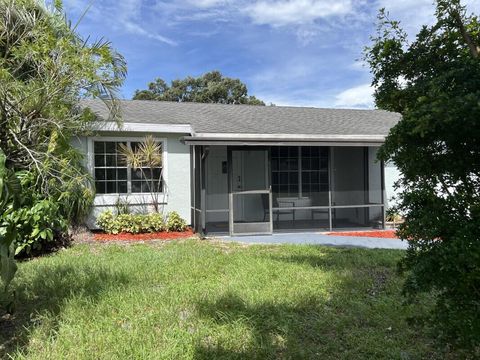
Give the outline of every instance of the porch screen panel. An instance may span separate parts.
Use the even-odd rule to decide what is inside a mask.
[[[328,204],[329,179],[328,170],[328,147],[301,147],[301,171],[302,187],[301,185],[302,196],[309,199],[311,206],[327,206]]]
[[[368,147],[368,204],[373,205],[377,204],[379,205],[383,205],[382,186],[382,173],[381,162],[377,160],[378,147]],[[368,213],[369,222],[373,227],[379,227],[381,223],[383,227],[383,206],[376,206],[374,207],[370,207]]]
[[[283,146],[284,147],[279,146],[277,147],[272,147],[271,151],[272,190],[275,195],[275,198],[299,197],[299,184],[300,180],[299,175],[299,147]]]
[[[382,182],[382,172],[381,163],[376,160],[377,151],[377,147],[333,147],[331,156],[332,160],[331,188],[332,196],[332,226],[337,229],[342,228],[370,227],[377,228],[381,227],[383,223]]]
[[[193,187],[195,196],[194,197],[193,205],[194,209],[194,215],[195,231],[202,232],[202,228],[201,195],[201,146],[194,146],[193,161],[194,159],[194,182]]]
[[[367,204],[367,172],[365,154],[365,147],[332,147],[332,154],[333,161],[332,168],[332,205],[336,206],[349,205],[363,205]]]
[[[206,214],[206,232],[229,232],[229,220],[228,178],[227,153],[227,146],[210,146],[208,154],[205,163],[205,172]]]
[[[370,209],[365,207],[358,207],[352,208],[338,208],[332,209],[332,224],[333,228],[340,229],[349,228],[372,227],[372,225],[368,215]]]
[[[191,178],[190,187],[190,201],[191,199],[190,208],[190,223],[193,229],[196,229],[195,224],[195,173],[195,169],[194,160],[195,162],[194,153],[194,146],[191,146],[190,149],[190,180]]]
[[[272,166],[273,217],[274,229],[322,229],[329,226],[328,214],[329,194],[329,160],[328,147],[306,146],[277,146],[271,148]]]

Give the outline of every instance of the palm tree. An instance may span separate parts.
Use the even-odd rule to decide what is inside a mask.
[[[162,145],[149,134],[135,149],[124,144],[120,144],[120,151],[129,167],[141,173],[141,178],[147,180],[146,182],[149,190],[155,212],[160,212],[160,204],[159,197],[162,193],[164,197],[165,195],[166,184],[163,178],[163,164]],[[162,168],[157,179],[154,175],[154,168]]]

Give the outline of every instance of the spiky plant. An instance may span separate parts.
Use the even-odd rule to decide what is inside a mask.
[[[163,160],[162,145],[150,135],[147,135],[137,148],[134,149],[124,144],[120,144],[120,151],[129,167],[140,171],[143,179],[148,179],[147,183],[152,202],[155,212],[160,212],[160,206],[164,201],[159,201],[161,193],[164,197],[165,195],[166,184],[163,178]],[[162,167],[158,178],[153,178],[154,170],[152,169]]]

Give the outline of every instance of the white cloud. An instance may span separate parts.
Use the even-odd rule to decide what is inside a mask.
[[[378,0],[377,5],[378,8],[385,8],[389,13],[391,19],[402,21],[401,22],[405,30],[412,35],[416,34],[422,25],[432,25],[435,20],[435,6],[433,0],[399,0],[395,1],[389,0]],[[478,14],[480,10],[480,1],[476,0],[462,0],[461,3],[466,6],[467,13],[474,12]]]
[[[105,11],[104,13],[106,17],[113,21],[114,26],[131,34],[144,36],[170,45],[176,45],[175,41],[159,34],[147,28],[142,25],[142,10],[144,10],[147,5],[141,0],[122,0],[117,4],[113,3],[113,8],[109,9],[111,11]]]
[[[337,107],[366,108],[372,108],[374,104],[373,97],[373,93],[374,91],[370,84],[364,84],[362,85],[356,86],[343,91],[336,95],[334,105]]]
[[[245,9],[245,13],[252,18],[253,21],[258,24],[266,24],[274,26],[307,24],[321,18],[325,18],[333,16],[345,15],[351,12],[353,8],[351,0],[339,0],[335,1],[323,0],[281,0],[279,1],[263,0],[247,6]]]
[[[125,20],[122,24],[123,25],[123,29],[132,34],[139,35],[168,44],[174,46],[178,43],[168,38],[158,34],[147,31],[146,29],[142,27],[137,23],[133,22],[129,20]]]
[[[188,3],[191,5],[201,8],[206,8],[213,7],[221,5],[223,5],[229,2],[230,1],[222,0],[188,0]]]
[[[116,31],[149,38],[170,45],[177,45],[176,41],[157,33],[153,31],[152,26],[146,26],[142,15],[142,11],[147,12],[152,11],[151,5],[147,4],[142,0],[138,0],[106,1],[100,1],[92,2],[85,0],[80,1],[76,0],[65,0],[65,6],[69,11],[74,11],[78,17],[87,9],[86,17],[97,22],[107,26]]]
[[[408,32],[412,31],[417,32],[423,24],[432,24],[434,20],[434,6],[432,0],[404,0],[400,1],[382,0],[378,0],[378,8],[384,8],[389,14],[391,19],[400,20]]]

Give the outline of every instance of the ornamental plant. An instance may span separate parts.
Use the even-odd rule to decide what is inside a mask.
[[[162,145],[150,135],[147,135],[137,148],[133,149],[130,147],[123,144],[120,147],[120,151],[128,166],[135,170],[139,170],[143,179],[148,179],[146,183],[150,194],[153,207],[156,213],[160,213],[160,204],[165,201],[160,201],[160,193],[164,198],[166,186],[163,176],[163,156]],[[158,178],[155,178],[153,168],[162,167]]]
[[[112,211],[108,210],[101,213],[97,218],[97,225],[105,232],[109,234],[130,233],[134,234],[143,233],[147,233],[167,231],[185,231],[187,224],[185,220],[180,217],[178,213],[174,212],[168,213],[166,222],[164,216],[158,213],[140,214],[131,214],[133,213],[114,215]]]
[[[2,216],[2,221],[15,224],[17,230],[17,234],[15,242],[15,255],[21,254],[29,255],[34,250],[40,251],[48,243],[54,242],[55,238],[67,230],[67,221],[59,215],[59,204],[51,200],[45,199],[40,199],[29,205],[25,205]]]
[[[167,231],[176,231],[181,232],[179,231],[184,231],[187,227],[186,221],[182,218],[180,216],[177,212],[173,211],[168,214],[167,218],[166,227]]]

